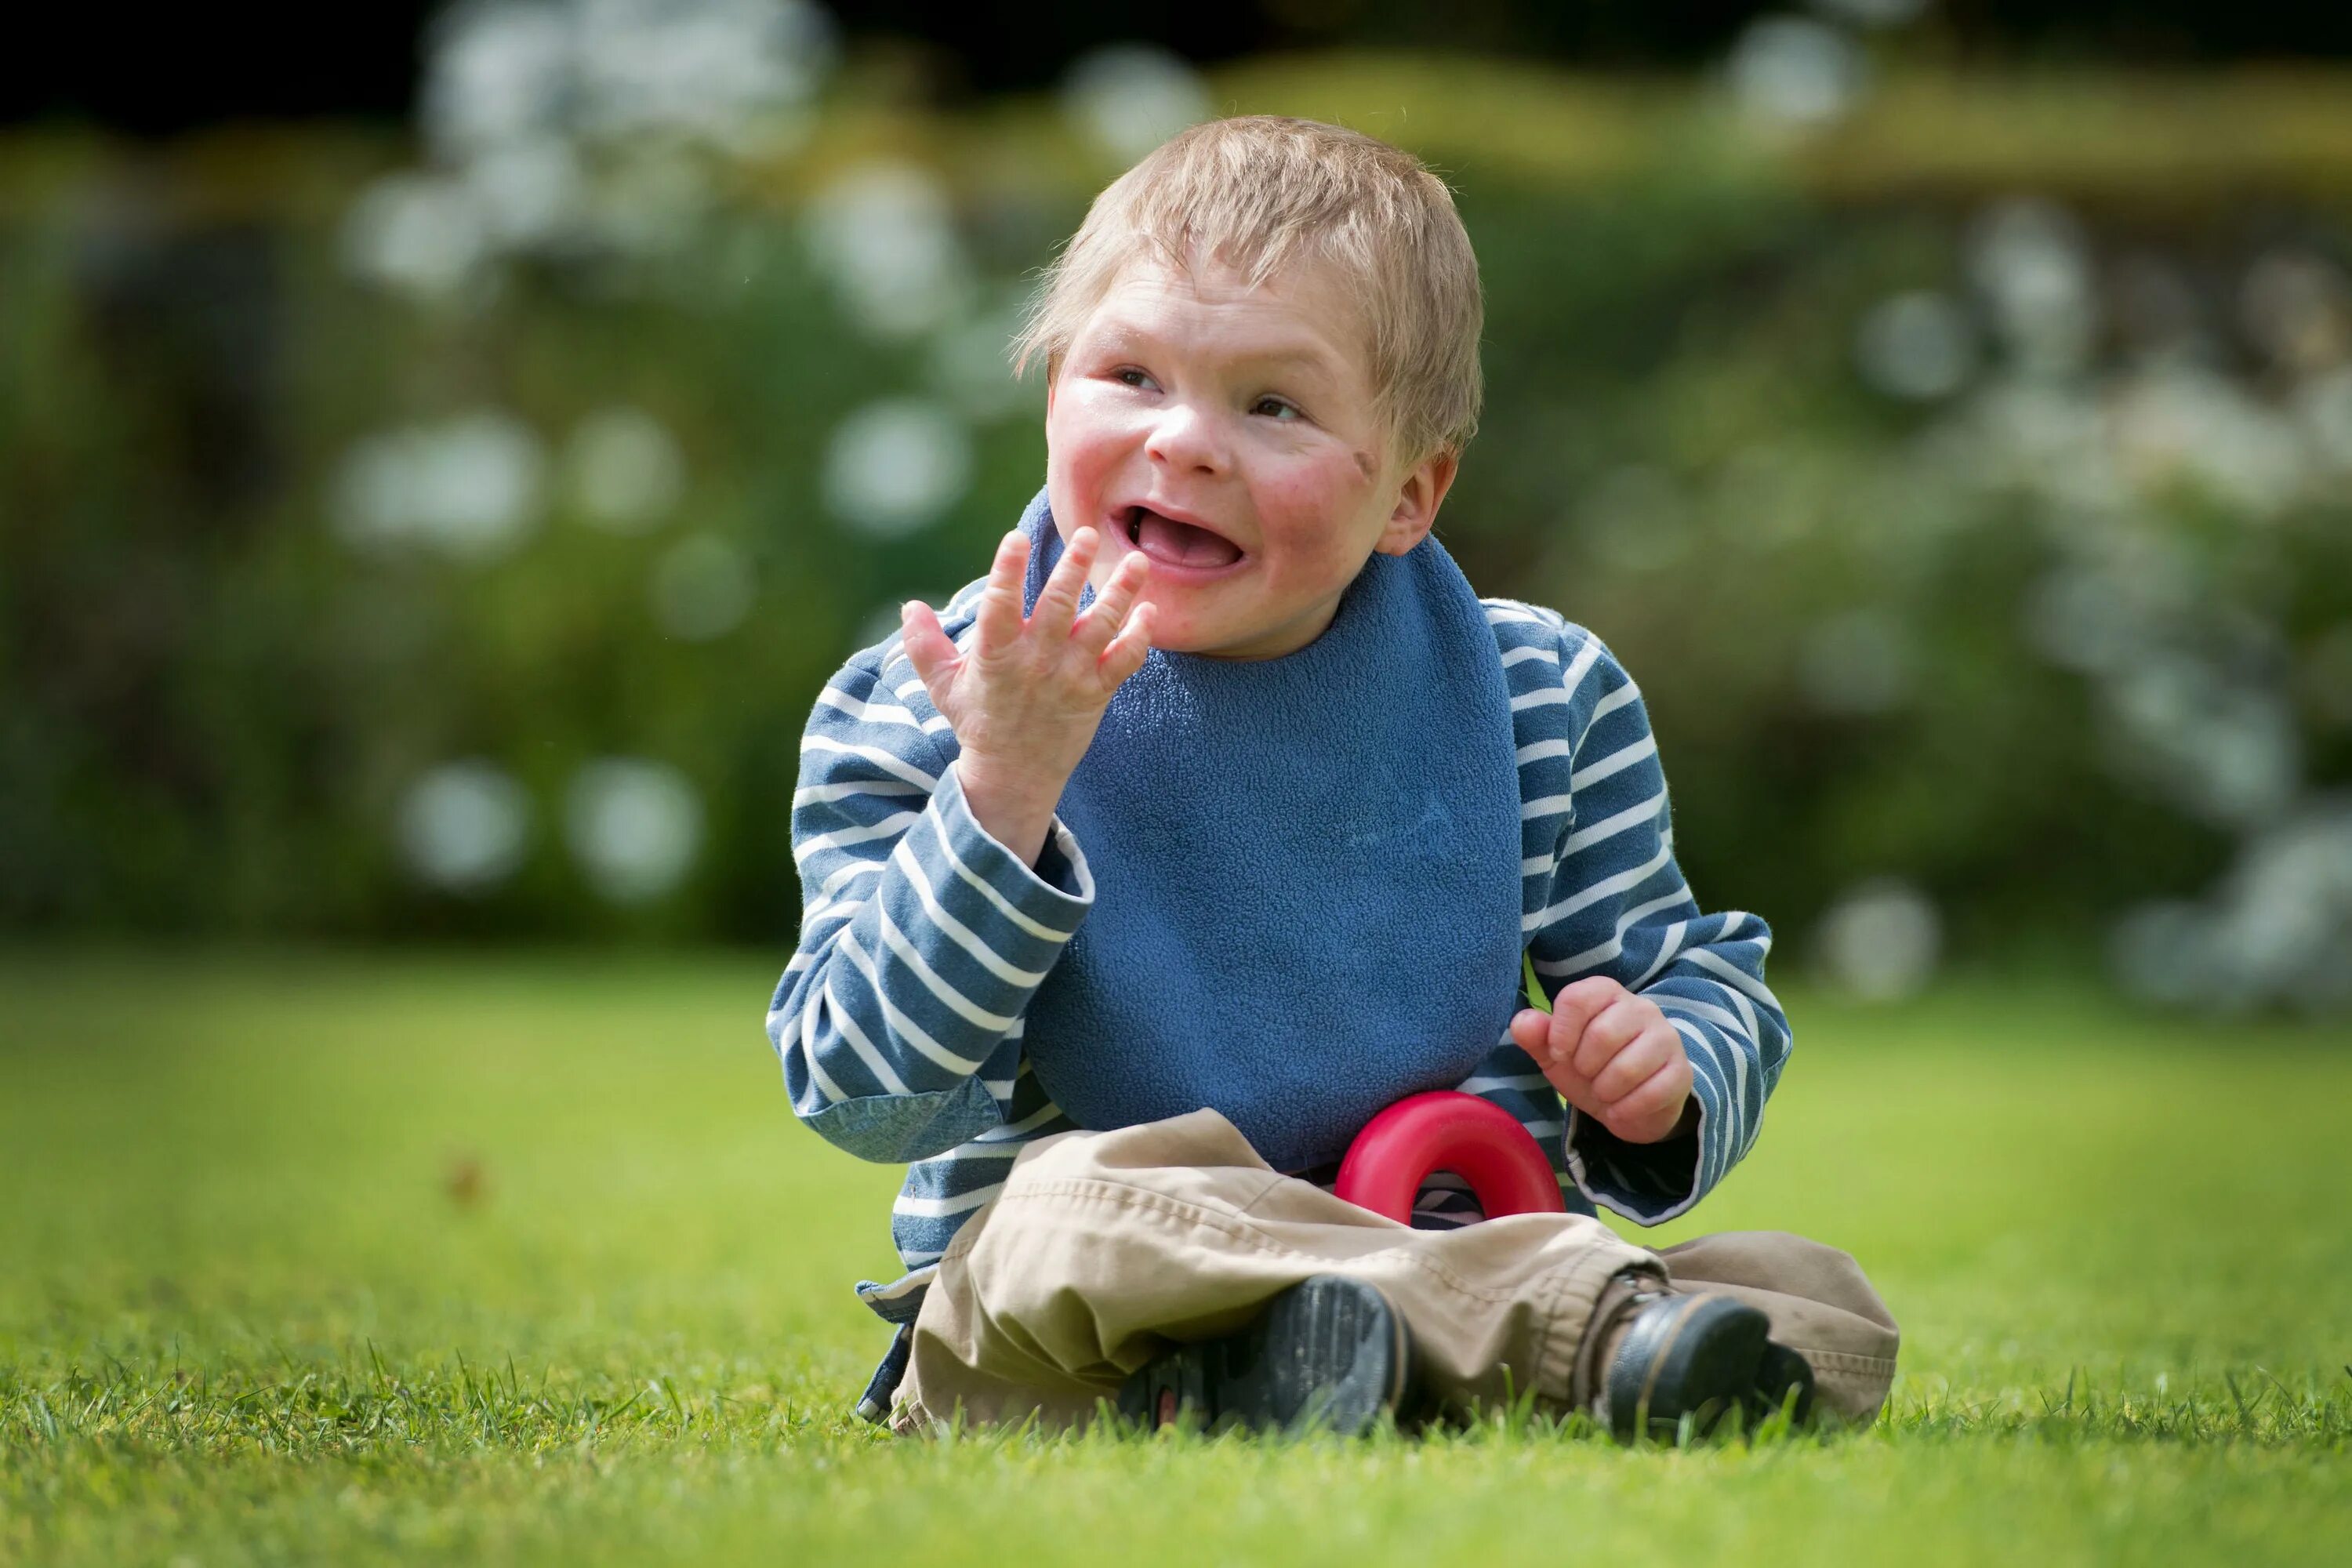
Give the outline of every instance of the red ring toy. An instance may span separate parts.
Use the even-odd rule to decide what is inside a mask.
[[[1428,1175],[1443,1170],[1463,1177],[1488,1218],[1517,1213],[1566,1213],[1566,1205],[1546,1152],[1517,1118],[1490,1101],[1459,1091],[1433,1091],[1407,1097],[1378,1113],[1354,1139],[1342,1163],[1334,1190],[1340,1198],[1409,1226],[1416,1197]]]

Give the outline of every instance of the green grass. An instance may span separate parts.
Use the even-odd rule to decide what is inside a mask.
[[[2075,993],[1981,984],[1889,1011],[1795,998],[1800,1046],[1758,1151],[1691,1226],[1798,1229],[1855,1252],[1906,1326],[1903,1371],[1885,1420],[1864,1435],[1675,1451],[1629,1451],[1524,1416],[1422,1442],[1109,1441],[993,1435],[936,1445],[884,1439],[847,1412],[886,1336],[847,1286],[891,1271],[885,1217],[895,1175],[836,1153],[793,1123],[757,1024],[772,960],[110,958],[36,952],[0,959],[0,1563],[768,1560],[1059,1563],[1542,1562],[1596,1552],[1622,1561],[2291,1563],[2352,1560],[2351,1028],[2149,1020]]]

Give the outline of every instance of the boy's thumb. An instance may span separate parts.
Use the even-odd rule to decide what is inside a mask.
[[[901,606],[902,645],[910,663],[936,700],[940,682],[957,654],[954,643],[948,637],[929,606],[920,601],[908,601]]]

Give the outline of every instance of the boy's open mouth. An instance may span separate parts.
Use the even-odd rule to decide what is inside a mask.
[[[1166,517],[1139,505],[1128,508],[1123,521],[1129,542],[1155,563],[1192,570],[1213,571],[1239,562],[1242,552],[1229,541],[1210,531]]]

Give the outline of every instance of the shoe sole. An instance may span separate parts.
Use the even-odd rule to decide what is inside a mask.
[[[1235,1425],[1251,1430],[1293,1433],[1318,1426],[1341,1436],[1357,1436],[1399,1410],[1409,1384],[1409,1342],[1402,1317],[1375,1288],[1344,1276],[1317,1276],[1276,1296],[1250,1325],[1226,1337],[1176,1346],[1137,1373],[1121,1390],[1120,1415],[1149,1428],[1163,1424],[1163,1413],[1197,1419],[1211,1431]]]

